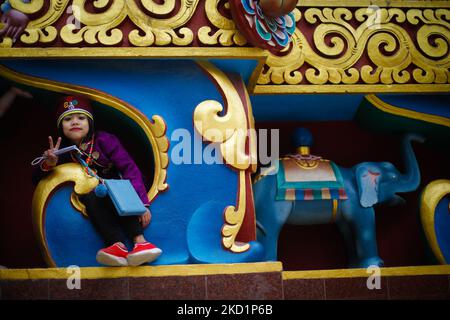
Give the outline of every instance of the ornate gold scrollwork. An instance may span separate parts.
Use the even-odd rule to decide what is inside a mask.
[[[312,41],[313,48],[302,32],[297,28],[293,38],[294,47],[290,53],[283,57],[270,56],[267,61],[267,66],[258,79],[258,85],[275,84],[299,85],[306,79],[308,84],[318,85],[323,84],[404,84],[412,81],[419,84],[436,83],[442,84],[450,83],[450,75],[448,69],[450,65],[449,51],[450,33],[449,23],[450,11],[446,9],[417,9],[379,8],[375,13],[367,8],[359,8],[353,12],[346,8],[306,8],[303,13],[304,22],[313,25],[320,22],[314,29]],[[403,26],[407,22],[413,25],[423,24],[417,31],[414,40]],[[355,67],[365,52],[371,62],[361,67]],[[303,73],[299,70],[306,62],[309,67]],[[359,24],[355,29],[350,22],[356,20]],[[411,73],[408,69],[411,65],[416,66]],[[298,12],[296,16],[297,22],[301,17]]]
[[[139,27],[145,34],[144,37],[140,35],[138,30],[134,30],[130,32],[129,37],[130,42],[136,46],[164,45],[173,44],[179,46],[184,46],[193,42],[193,33],[189,28],[183,27],[178,30],[179,36],[175,30],[188,22],[196,10],[199,0],[182,0],[181,5],[178,11],[175,15],[168,18],[162,18],[156,19],[150,17],[139,8],[134,1],[126,1],[128,15],[135,25]],[[167,1],[160,5],[151,0],[141,0],[141,2],[146,9],[152,13],[158,15],[163,15],[172,12],[175,8],[175,1]]]
[[[408,2],[393,0],[390,4],[366,0],[338,1],[308,1],[299,2],[294,12],[297,28],[292,38],[292,46],[279,56],[269,55],[265,64],[261,63],[256,69],[249,88],[255,93],[352,92],[387,92],[448,91],[450,80],[450,22],[450,5],[443,1],[428,1],[412,0]],[[168,50],[168,55],[177,56],[196,57],[201,53],[210,54],[210,47],[233,47],[228,51],[221,51],[221,56],[248,57],[247,41],[238,30],[230,14],[227,0],[205,0],[205,12],[200,12],[199,0],[98,0],[94,1],[78,0],[49,0],[48,6],[41,0],[24,3],[20,0],[10,0],[12,7],[28,14],[41,15],[29,24],[19,40],[28,47],[35,44],[49,44],[59,39],[66,45],[79,45],[88,44],[97,46],[81,50],[55,51],[54,48],[37,51],[32,48],[16,48],[3,54],[7,57],[34,55],[44,56],[51,55],[56,57],[71,54],[75,56],[89,56],[93,53],[102,56],[117,56],[117,51],[99,51],[101,46],[121,46],[126,42],[130,47],[167,46],[190,46],[195,42],[201,46],[184,51]],[[127,48],[119,56],[140,56],[155,52]],[[203,21],[206,13],[206,20],[196,33],[189,27],[190,20]],[[5,48],[14,46],[10,38],[3,38],[0,47]],[[55,24],[62,19],[67,19],[66,23],[59,31]],[[131,32],[124,34],[129,29],[131,23]],[[128,29],[121,27],[128,23]]]
[[[225,9],[229,9],[229,3],[223,0],[206,0],[205,5],[205,11],[209,20],[218,30],[211,35],[212,29],[208,26],[201,27],[198,32],[198,36],[201,43],[209,45],[215,45],[219,44],[223,46],[230,46],[235,45],[242,46],[247,44],[247,40],[243,36],[237,29],[233,20],[223,16],[218,9],[220,5],[223,5]]]
[[[178,31],[180,35],[177,34],[174,29],[183,25],[190,19],[198,3],[198,0],[189,0],[181,2],[181,6],[176,15],[169,18],[154,18],[145,13],[134,1],[116,0],[112,1],[112,4],[105,12],[92,14],[87,12],[84,7],[86,0],[73,0],[74,5],[78,8],[77,12],[79,12],[77,19],[86,26],[77,32],[74,24],[69,24],[63,27],[61,31],[61,37],[67,43],[81,43],[83,40],[91,44],[100,43],[106,45],[115,45],[121,42],[123,37],[122,31],[117,27],[128,17],[141,31],[135,29],[130,32],[128,36],[130,43],[135,46],[166,45],[173,43],[175,45],[187,45],[191,43],[193,39],[193,34],[191,30],[187,28],[182,28]],[[141,0],[142,6],[151,13],[157,15],[164,15],[172,12],[175,8],[175,0],[165,1],[162,5],[150,0]],[[97,8],[102,8],[108,5],[110,1],[104,1],[94,2]]]
[[[217,83],[221,90],[227,103],[227,111],[225,115],[221,116],[218,114],[223,111],[223,107],[218,101],[212,100],[207,100],[200,103],[196,108],[194,112],[194,125],[197,130],[205,139],[214,143],[220,143],[220,149],[223,157],[226,163],[239,170],[244,170],[248,169],[251,163],[251,155],[246,152],[245,148],[248,131],[247,118],[241,98],[231,82],[224,73],[208,62],[198,62],[199,65],[210,74]]]
[[[25,34],[20,38],[22,42],[29,45],[37,43],[49,43],[56,40],[59,35],[64,43],[73,45],[85,42],[89,44],[99,44],[109,46],[118,45],[123,41],[124,35],[120,26],[128,17],[137,28],[130,31],[127,38],[133,46],[144,47],[154,45],[168,45],[185,46],[192,43],[194,35],[191,29],[184,27],[194,14],[200,0],[181,0],[179,7],[175,13],[177,0],[166,0],[161,3],[154,0],[139,0],[139,6],[136,1],[116,0],[99,0],[91,2],[97,12],[93,12],[86,10],[87,0],[51,0],[48,9],[42,16],[29,23]],[[229,10],[227,0],[206,0],[205,9],[208,20],[219,30],[212,32],[211,26],[202,26],[198,32],[199,41],[204,44],[213,45],[230,46],[234,45],[243,46],[248,42],[237,29],[232,19],[222,15],[219,11],[219,7],[224,10]],[[33,14],[42,10],[44,5],[43,0],[32,1],[29,5],[19,0],[11,0],[12,7],[27,14]],[[59,31],[52,25],[64,15],[66,12],[68,16],[66,23]],[[12,41],[7,37],[0,45],[4,47],[12,47]]]
[[[44,15],[30,22],[27,27],[25,33],[21,35],[20,40],[26,44],[33,44],[38,42],[45,43],[49,43],[55,40],[58,34],[58,31],[52,24],[56,22],[61,16],[70,0],[55,0],[50,2],[50,6]],[[31,1],[30,3],[25,3],[20,0],[10,0],[12,8],[16,9],[26,14],[34,14],[42,10],[45,2],[42,0]],[[12,47],[12,42],[10,38],[4,38],[0,45],[0,47]]]
[[[45,177],[38,185],[34,193],[32,203],[33,220],[35,231],[38,237],[41,248],[44,253],[44,258],[49,266],[53,266],[55,265],[50,256],[46,243],[44,229],[44,221],[43,221],[46,203],[53,192],[61,185],[68,182],[74,182],[74,191],[75,195],[82,195],[88,193],[99,184],[98,179],[95,178],[88,175],[79,164],[73,163],[67,163],[55,167],[49,176]],[[78,200],[77,196],[72,195],[71,200]],[[76,207],[77,210],[82,210],[82,207]],[[77,205],[73,201],[72,204]]]
[[[225,223],[222,229],[222,242],[225,247],[234,252],[242,252],[249,249],[249,244],[236,242],[235,240],[244,220],[246,209],[246,192],[245,171],[248,169],[253,170],[253,165],[256,161],[256,146],[254,136],[248,129],[252,127],[252,122],[248,124],[247,117],[243,103],[236,89],[228,78],[224,73],[208,62],[197,62],[201,67],[213,78],[223,95],[227,105],[226,112],[223,116],[218,114],[224,109],[218,101],[210,100],[203,101],[195,108],[194,115],[194,125],[197,131],[207,140],[214,143],[219,143],[222,155],[226,163],[239,171],[239,194],[237,210],[235,206],[230,206],[225,209]],[[250,151],[246,152],[246,145],[248,141]],[[251,117],[251,112],[249,112],[249,117]]]
[[[425,187],[422,193],[420,201],[420,212],[422,224],[428,242],[434,254],[441,264],[448,264],[441,250],[441,248],[436,235],[435,214],[436,207],[442,199],[450,194],[450,180],[441,179],[433,181]]]
[[[42,9],[44,4],[44,0],[35,0],[28,3],[25,2],[21,0],[9,0],[11,7],[22,12],[26,14],[33,14],[37,12]]]
[[[85,8],[86,0],[73,0],[72,9],[75,18],[84,25],[79,31],[74,23],[66,24],[61,30],[60,35],[64,42],[70,44],[77,44],[85,41],[90,44],[96,44],[99,42],[104,45],[114,45],[122,41],[123,35],[121,30],[115,28],[124,20],[127,15],[127,12],[124,0],[113,0],[111,5],[105,12],[99,13],[89,13]],[[101,9],[107,6],[111,2],[106,0],[101,1],[93,1],[94,8]]]
[[[111,46],[120,44],[124,36],[120,26],[128,17],[138,29],[133,29],[128,35],[129,42],[134,46],[167,45],[185,46],[192,43],[194,36],[192,30],[183,26],[191,19],[200,0],[182,0],[176,13],[176,0],[166,0],[161,4],[152,0],[140,0],[140,7],[135,1],[117,0],[99,0],[91,2],[97,12],[91,12],[86,9],[87,0],[50,0],[48,9],[42,16],[30,22],[20,40],[24,43],[29,45],[37,43],[49,43],[56,40],[58,36],[58,30],[52,25],[66,13],[68,17],[66,23],[59,31],[59,35],[64,43],[73,45],[84,43]],[[11,0],[12,7],[25,13],[30,14],[36,13],[42,10],[44,5],[43,0],[35,0],[28,4],[24,3],[20,0]],[[7,38],[0,43],[0,47],[12,47],[12,40]]]
[[[167,169],[169,162],[168,152],[169,146],[169,141],[166,135],[167,126],[166,125],[163,118],[160,116],[156,115],[152,117],[152,123],[150,123],[149,127],[152,133],[153,140],[152,144],[155,160],[155,166],[159,167],[155,171],[155,177],[151,187],[148,193],[149,200],[152,201],[160,191],[164,191],[168,188],[168,184],[166,183],[167,173]]]
[[[72,192],[71,196],[70,201],[73,207],[79,212],[86,218],[90,217],[89,216],[85,206],[81,201],[79,198],[79,196],[74,192]]]
[[[222,229],[222,242],[225,248],[227,248],[233,252],[243,252],[249,249],[250,245],[246,243],[239,242],[235,240],[238,233],[242,224],[245,215],[246,209],[246,192],[245,175],[245,171],[241,170],[239,173],[239,192],[238,207],[232,206],[228,206],[225,210],[224,216],[226,222]]]

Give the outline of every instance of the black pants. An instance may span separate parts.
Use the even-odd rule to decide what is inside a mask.
[[[143,229],[139,221],[138,216],[119,216],[112,202],[108,196],[101,198],[96,196],[94,192],[90,192],[89,194],[80,196],[80,199],[86,207],[87,212],[94,227],[99,233],[107,246],[109,246],[117,242],[125,242],[124,233],[130,240],[139,235],[143,234]]]

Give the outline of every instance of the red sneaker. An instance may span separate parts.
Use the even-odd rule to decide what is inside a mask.
[[[133,250],[127,255],[128,265],[133,266],[138,266],[145,263],[151,262],[157,259],[162,252],[163,251],[152,244],[148,242],[142,243],[136,243]]]
[[[124,246],[119,243],[116,243],[106,248],[102,249],[97,252],[96,259],[98,263],[109,266],[127,266],[128,264],[127,260],[128,250]]]

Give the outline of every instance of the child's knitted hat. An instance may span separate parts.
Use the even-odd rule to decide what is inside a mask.
[[[57,123],[58,128],[61,122],[64,117],[71,114],[80,113],[84,114],[92,120],[93,120],[92,109],[89,99],[79,96],[65,96],[58,102],[56,115]]]

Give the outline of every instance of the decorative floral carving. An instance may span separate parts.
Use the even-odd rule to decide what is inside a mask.
[[[308,41],[306,36],[298,27],[293,37],[293,50],[283,57],[272,55],[268,58],[265,68],[257,81],[258,85],[276,84],[301,85],[305,86],[309,84],[315,85],[384,84],[406,84],[413,83],[426,84],[430,83],[445,84],[450,82],[448,68],[450,67],[449,48],[450,37],[449,24],[450,11],[446,9],[417,9],[379,8],[376,13],[365,8],[360,8],[353,11],[346,8],[308,8],[303,11],[304,23],[316,26],[312,35],[312,40]],[[403,25],[405,22],[414,25],[421,25],[413,38]],[[359,25],[353,28],[355,20]]]
[[[278,52],[286,48],[290,42],[291,36],[294,32],[296,28],[293,12],[279,17],[271,17],[263,13],[258,0],[229,0],[232,7],[233,16],[240,30],[252,44],[258,47],[267,49],[274,52]]]
[[[95,1],[79,0],[50,0],[48,9],[42,16],[29,23],[25,33],[20,39],[24,44],[47,43],[55,41],[59,35],[64,43],[72,45],[85,43],[93,45],[115,46],[120,45],[124,38],[124,32],[120,27],[126,19],[130,19],[136,28],[131,30],[127,36],[130,43],[135,46],[168,45],[186,46],[192,43],[194,36],[192,30],[184,26],[191,18],[197,7],[199,0],[181,0],[178,8],[175,0],[167,0],[160,4],[152,0],[139,0],[139,5],[136,1],[116,0],[99,0]],[[44,0],[37,0],[27,4],[23,3],[19,0],[11,0],[12,7],[30,15],[44,10]],[[58,31],[54,25],[59,19],[67,16],[67,20],[65,25]],[[4,39],[0,46],[7,47],[13,46],[10,39]],[[91,2],[95,12],[86,8]]]
[[[290,41],[290,37],[296,29],[294,17],[292,13],[280,17],[274,18],[269,17],[264,14],[261,8],[256,0],[241,0],[247,16],[250,26],[254,25],[261,39],[265,40],[271,46],[275,47],[278,45],[282,47],[286,47]]]
[[[205,48],[231,47],[229,51],[221,50],[223,57],[249,57],[247,35],[238,29],[239,22],[253,26],[259,40],[264,43],[272,54],[252,50],[253,55],[268,55],[267,60],[256,68],[249,87],[255,93],[350,92],[385,92],[448,91],[450,80],[450,22],[450,5],[440,1],[392,1],[389,7],[367,6],[368,1],[362,0],[324,2],[300,1],[294,11],[281,19],[267,18],[260,10],[256,0],[205,0],[204,10],[199,0],[48,0],[34,0],[27,4],[20,0],[10,0],[12,8],[33,16],[24,32],[14,44],[10,38],[1,39],[0,47],[9,48],[18,44],[37,47],[50,45],[63,46],[91,46],[78,51],[29,51],[38,56],[89,56],[98,53],[102,56],[117,56],[116,51],[95,51],[100,47],[124,47],[191,46],[195,50],[178,51],[168,48],[168,52],[173,56],[207,56],[212,52]],[[2,57],[29,57],[26,47],[2,52]],[[135,48],[121,51],[120,56],[140,56],[154,51],[140,51]],[[273,49],[286,44],[287,35],[292,39],[282,51]],[[241,5],[240,15],[232,8],[237,4]],[[197,28],[191,27],[199,21],[204,23]]]
[[[201,43],[208,45],[215,45],[219,44],[223,46],[230,46],[235,45],[242,46],[248,43],[245,38],[237,29],[235,23],[231,18],[231,13],[229,10],[229,3],[225,0],[206,0],[205,5],[205,10],[208,20],[219,30],[213,32],[211,26],[204,26],[199,29],[198,36]],[[229,12],[229,13],[227,17],[223,15],[219,9],[223,7],[223,11]]]

